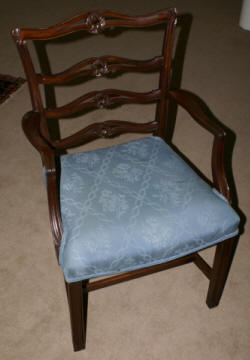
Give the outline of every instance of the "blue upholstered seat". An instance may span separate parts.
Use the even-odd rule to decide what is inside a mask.
[[[211,188],[160,138],[151,136],[124,144],[89,152],[61,156],[61,174],[60,193],[61,211],[64,231],[60,251],[60,263],[67,281],[72,282],[95,277],[128,271],[168,261],[202,249],[236,235],[238,231],[239,218],[224,197]]]

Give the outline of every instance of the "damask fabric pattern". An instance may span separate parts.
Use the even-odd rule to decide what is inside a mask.
[[[89,152],[61,156],[61,173],[60,196],[62,220],[64,230],[59,258],[66,280],[70,282],[137,269],[168,261],[202,249],[236,235],[238,231],[239,217],[230,206],[225,198],[212,189],[160,138],[152,136],[123,144]]]

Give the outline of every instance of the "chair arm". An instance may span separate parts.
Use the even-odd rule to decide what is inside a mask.
[[[58,256],[61,239],[63,231],[60,210],[58,189],[57,182],[57,176],[55,158],[55,151],[44,139],[41,135],[39,130],[40,122],[40,113],[31,111],[24,115],[22,122],[23,129],[28,139],[41,155],[43,165],[45,169],[46,173],[46,179],[48,202],[49,208],[50,222],[57,256]]]
[[[231,198],[229,185],[228,183],[224,166],[224,149],[226,138],[226,131],[214,120],[206,114],[201,105],[197,97],[191,93],[184,90],[179,89],[175,90],[169,90],[169,99],[174,101],[185,109],[197,123],[214,135],[213,147],[212,152],[212,172],[213,180],[215,188],[225,196],[231,204]]]
[[[39,129],[41,117],[40,113],[31,111],[24,115],[22,122],[23,129],[27,138],[30,142],[37,150],[40,153],[42,160],[44,166],[47,174],[56,172],[55,161],[55,151],[46,141],[41,135]]]

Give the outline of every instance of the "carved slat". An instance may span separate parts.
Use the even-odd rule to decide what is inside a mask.
[[[149,133],[157,130],[159,124],[155,121],[141,124],[132,122],[113,120],[109,120],[99,123],[94,123],[70,136],[67,137],[61,140],[56,141],[52,143],[55,148],[60,149],[70,148],[71,147],[81,145],[91,140],[98,138],[109,138],[113,136],[119,135],[123,133]]]
[[[167,21],[171,18],[176,16],[176,9],[170,8],[158,12],[143,16],[132,16],[106,10],[101,11],[85,12],[78,15],[56,25],[51,27],[36,29],[25,29],[17,28],[13,30],[12,34],[15,39],[20,40],[47,40],[67,35],[77,31],[84,30],[90,33],[95,34],[99,33],[106,29],[114,27],[132,27],[137,28],[157,25]]]
[[[38,74],[37,79],[39,83],[46,84],[60,84],[69,82],[77,78],[85,76],[92,76],[99,77],[108,74],[112,74],[118,71],[147,71],[156,69],[160,67],[163,63],[163,56],[157,56],[151,59],[147,60],[136,60],[124,58],[113,56],[103,56],[98,58],[94,57],[84,60],[71,67],[66,70],[56,74],[48,75]]]
[[[161,90],[157,89],[147,93],[143,93],[113,89],[106,89],[101,91],[96,91],[90,92],[78,98],[72,102],[66,105],[59,107],[55,109],[49,109],[45,110],[45,114],[47,118],[54,118],[65,117],[79,112],[85,109],[90,108],[106,108],[112,105],[118,104],[133,103],[144,103],[156,101],[160,99]]]

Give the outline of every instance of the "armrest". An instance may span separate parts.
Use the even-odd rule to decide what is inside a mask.
[[[30,142],[36,149],[40,153],[42,160],[44,166],[46,171],[46,175],[56,172],[55,159],[55,152],[53,148],[47,143],[41,135],[39,129],[41,117],[40,113],[31,111],[24,115],[22,122],[23,129],[26,136]]]
[[[41,135],[39,130],[40,122],[40,113],[31,111],[24,115],[22,122],[23,129],[28,139],[41,155],[42,161],[46,171],[46,180],[48,200],[50,220],[51,227],[55,245],[57,256],[58,256],[61,239],[63,231],[60,210],[56,168],[55,159],[55,151],[44,139]]]
[[[169,90],[169,99],[174,101],[181,106],[191,115],[194,120],[204,128],[214,135],[214,139],[212,153],[212,172],[213,180],[215,188],[225,196],[231,204],[230,189],[228,183],[224,166],[224,149],[226,138],[226,133],[224,129],[214,120],[206,114],[199,102],[197,97],[191,93],[184,90],[178,89],[176,90]]]
[[[180,105],[191,115],[194,120],[211,133],[215,136],[222,137],[226,136],[224,129],[205,113],[195,95],[185,90],[178,89],[169,91],[169,97]]]

